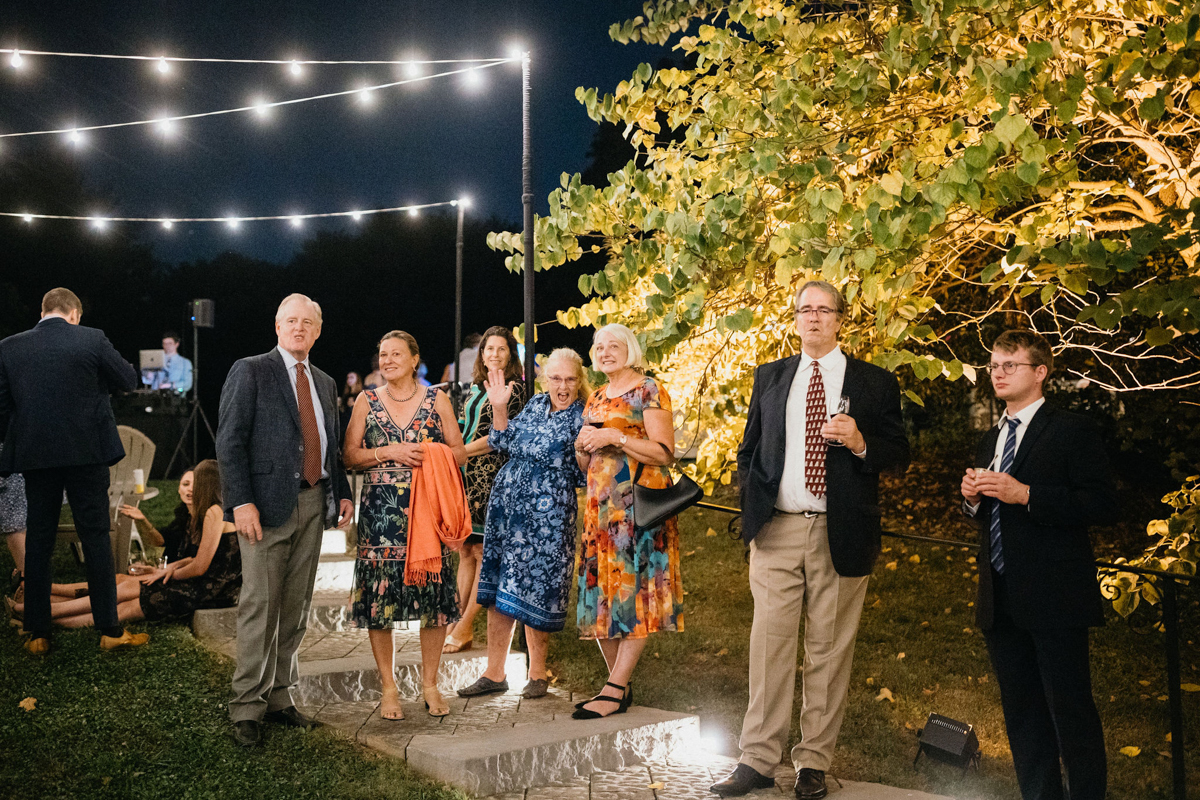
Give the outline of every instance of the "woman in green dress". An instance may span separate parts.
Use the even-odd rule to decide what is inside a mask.
[[[465,451],[448,396],[436,388],[419,386],[416,377],[420,358],[416,339],[401,330],[386,334],[378,347],[382,386],[364,391],[354,406],[345,441],[344,460],[347,468],[365,471],[358,523],[358,547],[351,601],[353,624],[368,628],[371,647],[381,678],[383,696],[380,712],[384,720],[404,719],[394,676],[392,628],[399,623],[419,619],[425,705],[432,716],[445,716],[450,710],[437,688],[437,677],[446,630],[459,617],[453,562],[444,543],[441,547],[441,575],[421,586],[404,583],[413,468],[421,466],[425,441],[448,444],[461,465],[465,460]]]

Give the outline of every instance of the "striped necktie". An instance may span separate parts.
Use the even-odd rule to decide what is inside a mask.
[[[805,455],[805,487],[814,497],[821,498],[826,495],[826,464],[827,442],[819,433],[829,417],[822,377],[818,363],[815,360],[812,364],[812,375],[809,382],[806,398]]]
[[[1004,574],[1004,560],[1001,541],[1000,508],[1001,504],[998,499],[993,499],[991,514],[990,537],[990,560],[997,573]],[[1016,448],[1017,429],[1021,423],[1017,418],[1008,418],[1008,426],[999,468],[1000,472],[1007,473],[1011,470],[1014,460]]]

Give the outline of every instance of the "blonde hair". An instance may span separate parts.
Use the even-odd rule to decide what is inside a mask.
[[[309,303],[315,312],[316,322],[319,326],[322,322],[322,311],[320,305],[315,301],[303,294],[299,293],[292,293],[282,300],[277,310],[275,318],[276,322],[282,321],[283,315],[283,311],[286,306],[293,301],[300,300]]]
[[[637,337],[630,328],[618,323],[610,323],[597,330],[593,337],[593,344],[589,352],[592,362],[592,368],[599,371],[596,361],[595,344],[601,334],[608,334],[625,345],[627,349],[627,362],[622,366],[641,371],[645,368],[644,351]]]
[[[592,392],[592,388],[588,379],[588,374],[581,357],[576,351],[570,348],[557,348],[550,353],[542,364],[541,374],[538,380],[543,391],[547,391],[545,374],[550,364],[556,361],[564,362],[572,366],[578,379],[577,386],[577,399],[586,400]]]

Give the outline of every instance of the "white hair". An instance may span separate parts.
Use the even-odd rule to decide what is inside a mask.
[[[573,370],[578,380],[577,387],[577,397],[584,401],[592,392],[587,372],[581,357],[574,349],[565,347],[553,350],[546,358],[542,365],[542,375],[544,376],[550,365],[555,362],[561,362],[570,366]]]
[[[618,323],[610,323],[597,330],[593,337],[593,343],[590,353],[592,360],[592,368],[599,371],[596,361],[595,345],[601,334],[607,334],[625,345],[627,349],[627,359],[623,367],[641,370],[645,367],[644,351],[637,337],[630,328]]]
[[[283,309],[290,303],[297,300],[304,301],[311,305],[315,312],[316,321],[319,326],[322,322],[322,311],[320,305],[315,301],[303,294],[299,293],[292,293],[282,300],[276,312],[275,320],[277,323],[283,320]]]

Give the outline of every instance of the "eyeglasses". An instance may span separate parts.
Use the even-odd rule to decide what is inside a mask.
[[[547,376],[546,381],[551,384],[558,386],[558,385],[569,386],[574,385],[578,383],[578,377],[572,377],[562,378],[555,376]]]
[[[998,371],[1006,375],[1010,375],[1014,373],[1018,367],[1025,366],[1036,367],[1037,365],[1031,363],[1021,362],[1005,362],[1001,364],[991,363],[984,367],[985,371],[990,375]]]
[[[795,310],[795,316],[800,317],[816,315],[820,315],[820,317],[825,318],[838,313],[836,309],[825,307],[812,307],[806,306]]]

